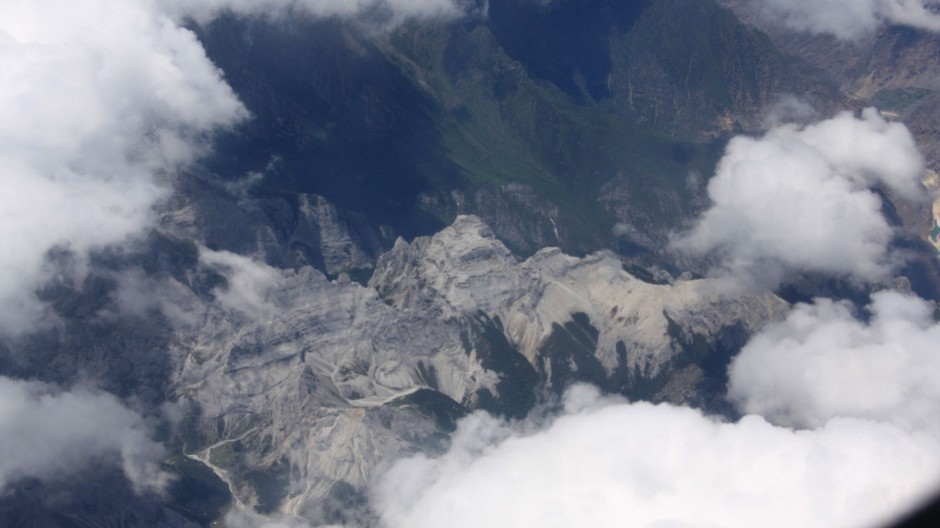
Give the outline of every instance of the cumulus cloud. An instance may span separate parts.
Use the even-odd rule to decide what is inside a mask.
[[[934,322],[934,304],[912,296],[890,291],[873,294],[868,322],[856,318],[849,303],[820,299],[812,305],[798,304],[784,321],[770,326],[751,339],[729,368],[729,397],[747,412],[761,414],[777,424],[800,427],[818,427],[835,417],[853,417],[889,423],[909,431],[927,431],[940,439],[940,426],[936,419],[940,406],[940,387],[936,382],[940,377],[940,324]]]
[[[138,414],[124,406],[111,395],[78,389],[67,392],[58,391],[42,383],[14,380],[0,376],[0,458],[0,491],[18,479],[28,477],[43,479],[59,477],[80,469],[98,457],[119,456],[125,473],[138,491],[162,491],[168,482],[168,476],[159,469],[158,463],[164,453],[162,447],[148,438],[146,425]]]
[[[413,18],[453,18],[484,9],[473,0],[158,0],[165,11],[178,19],[191,18],[200,22],[209,21],[224,10],[243,15],[255,15],[276,16],[295,15],[353,17],[363,15],[381,19],[391,25],[395,25],[406,19]]]
[[[759,138],[739,136],[731,140],[713,178],[708,183],[708,194],[713,204],[699,219],[692,229],[673,238],[673,247],[692,256],[711,256],[720,262],[714,273],[731,277],[742,285],[774,288],[790,274],[806,272],[846,276],[867,280],[879,279],[889,272],[894,264],[886,251],[894,233],[881,212],[882,201],[872,188],[878,185],[907,200],[922,199],[920,179],[924,163],[908,130],[900,123],[887,122],[875,109],[869,108],[857,117],[847,112],[809,126],[790,124],[778,126]]]
[[[898,24],[931,31],[940,31],[940,16],[937,12],[940,1],[936,0],[752,0],[752,4],[769,20],[781,23],[793,29],[815,33],[831,34],[841,39],[852,40],[873,32],[883,24]]]
[[[935,305],[911,295],[885,290],[874,294],[866,313],[856,313],[848,303],[819,299],[812,305],[797,305],[785,321],[769,326],[752,338],[729,368],[729,398],[746,416],[735,422],[725,422],[690,408],[630,402],[600,395],[594,387],[576,386],[565,395],[563,412],[555,421],[533,420],[509,423],[479,412],[461,421],[444,456],[416,455],[393,463],[372,488],[373,503],[385,528],[541,526],[733,527],[772,526],[879,527],[921,504],[940,483],[940,427],[935,422],[940,408],[940,324],[934,319]]]
[[[0,182],[0,267],[5,271],[0,282],[0,329],[8,332],[26,329],[43,314],[34,292],[53,272],[45,256],[54,248],[74,253],[80,265],[89,250],[126,240],[151,224],[153,206],[167,195],[172,172],[204,151],[206,135],[216,127],[230,125],[246,115],[244,109],[208,59],[194,35],[155,9],[151,1],[99,0],[10,0],[0,3]]]
[[[940,479],[940,451],[937,440],[927,435],[910,433],[887,424],[849,418],[832,420],[820,429],[799,431],[772,425],[759,416],[748,416],[736,423],[724,423],[702,415],[699,411],[661,404],[613,402],[599,398],[593,388],[579,387],[567,395],[567,412],[547,427],[532,433],[479,412],[461,422],[449,451],[438,459],[419,455],[397,462],[375,485],[374,502],[387,528],[556,526],[719,527],[781,526],[830,527],[870,526],[909,509]]]

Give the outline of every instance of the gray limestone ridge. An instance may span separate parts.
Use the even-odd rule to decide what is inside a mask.
[[[202,321],[179,335],[175,347],[180,366],[173,387],[187,418],[182,420],[187,454],[210,464],[229,484],[239,501],[262,510],[310,515],[363,489],[377,466],[392,457],[442,444],[454,420],[469,410],[480,409],[520,417],[534,405],[537,395],[561,391],[564,384],[581,379],[635,398],[695,402],[709,377],[708,361],[729,357],[754,330],[785,313],[788,304],[771,294],[723,294],[706,279],[653,285],[628,274],[614,255],[604,251],[580,259],[546,248],[521,263],[476,216],[459,216],[453,225],[435,235],[408,242],[399,239],[391,250],[380,257],[367,287],[343,278],[332,281],[308,266],[296,272],[263,268],[276,274],[251,310],[226,301],[203,306]],[[230,290],[238,278],[229,276]]]

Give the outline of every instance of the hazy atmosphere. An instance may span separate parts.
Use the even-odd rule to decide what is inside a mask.
[[[32,527],[114,526],[273,528],[570,527],[887,527],[940,493],[940,135],[940,3],[929,0],[85,0],[2,0],[0,15],[0,525]]]

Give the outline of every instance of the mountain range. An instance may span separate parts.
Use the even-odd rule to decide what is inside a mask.
[[[1,218],[9,276],[0,288],[0,434],[7,444],[0,451],[0,525],[27,527],[146,526],[435,526],[439,504],[491,503],[453,467],[482,465],[516,439],[540,439],[575,417],[596,417],[611,409],[656,409],[740,432],[762,420],[766,445],[824,434],[804,460],[806,483],[842,456],[838,424],[865,422],[846,438],[871,438],[874,452],[899,453],[888,468],[858,470],[859,491],[846,492],[844,517],[813,509],[818,525],[856,526],[863,514],[884,522],[924,499],[940,478],[940,437],[928,418],[940,403],[934,384],[940,293],[936,198],[940,110],[940,40],[929,17],[915,23],[886,7],[848,25],[816,27],[776,0],[465,0],[351,2],[136,1],[131,9],[101,0],[103,19],[54,17],[57,1],[0,9],[0,56],[30,90],[0,90],[0,166],[7,176]],[[46,103],[44,87],[64,83],[69,94],[87,80],[108,119],[81,114],[91,106]],[[49,46],[74,25],[82,36],[64,40],[49,69],[33,75],[35,42]],[[139,46],[162,46],[147,75],[177,80],[200,96],[141,77]],[[126,49],[85,29],[127,27],[148,20]],[[681,488],[631,464],[640,489]],[[15,208],[60,191],[64,206]],[[462,492],[453,503],[432,503],[441,485]],[[42,136],[61,120],[63,134],[77,141]],[[606,454],[608,447],[577,445],[573,450]],[[849,478],[821,472],[820,485]],[[515,522],[546,523],[545,518],[509,516]],[[699,459],[677,473],[697,476]],[[859,498],[885,497],[881,510]],[[886,354],[905,366],[878,363]],[[701,525],[718,522],[693,511]],[[828,353],[850,350],[827,364]]]

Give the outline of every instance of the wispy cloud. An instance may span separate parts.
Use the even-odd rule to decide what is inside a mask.
[[[757,8],[767,20],[777,22],[793,29],[815,33],[831,34],[841,39],[852,40],[874,32],[878,27],[887,24],[902,25],[932,31],[940,31],[940,15],[937,10],[940,5],[940,1],[934,0],[751,0],[753,6]]]
[[[273,298],[275,293],[285,285],[284,272],[240,255],[226,251],[213,251],[206,248],[200,248],[200,263],[215,271],[225,278],[225,284],[220,285],[213,290],[215,297],[224,309],[238,313],[248,320],[260,319],[273,317],[278,310]]]
[[[163,491],[169,478],[157,465],[164,454],[163,447],[148,438],[149,430],[142,418],[110,395],[78,388],[66,393],[43,383],[11,380],[0,376],[0,458],[0,491],[18,479],[28,477],[43,479],[66,477],[96,461],[96,457],[118,456],[125,473],[138,491]]]

